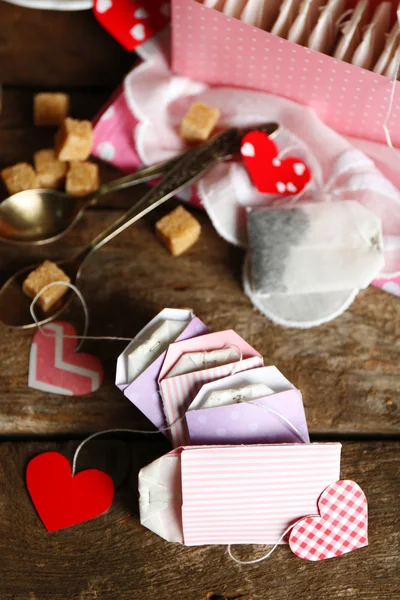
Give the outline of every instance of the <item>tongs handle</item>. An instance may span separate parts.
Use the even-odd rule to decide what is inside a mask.
[[[239,133],[238,129],[230,129],[216,136],[206,143],[183,154],[164,176],[159,184],[147,192],[134,206],[94,239],[83,251],[80,256],[83,262],[92,252],[97,250],[142,217],[168,200],[181,190],[195,181],[216,162],[230,158],[237,150]]]

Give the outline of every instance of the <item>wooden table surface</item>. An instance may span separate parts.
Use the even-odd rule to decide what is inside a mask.
[[[211,590],[220,598],[251,600],[277,599],[318,600],[355,598],[365,600],[400,598],[400,510],[400,299],[372,288],[362,292],[348,312],[330,324],[306,331],[277,327],[257,313],[241,290],[240,275],[243,253],[220,239],[205,215],[198,213],[203,229],[200,241],[182,257],[173,258],[158,244],[153,232],[154,221],[170,209],[160,209],[118,237],[96,254],[85,269],[82,290],[89,305],[92,335],[132,336],[163,307],[190,307],[213,330],[233,328],[264,355],[266,364],[275,364],[302,392],[312,440],[343,441],[342,477],[356,480],[368,495],[370,515],[370,546],[335,560],[312,565],[296,558],[287,547],[280,547],[268,561],[245,568],[232,563],[223,546],[190,548],[167,543],[139,525],[136,476],[139,468],[169,450],[163,435],[118,437],[88,444],[82,455],[79,468],[100,467],[110,474],[117,484],[116,498],[109,513],[82,525],[48,534],[37,517],[25,488],[24,471],[31,456],[55,448],[70,458],[80,439],[89,433],[116,427],[149,428],[149,423],[114,385],[116,358],[125,346],[123,342],[88,342],[83,349],[100,357],[106,370],[103,387],[92,395],[70,398],[32,390],[27,387],[28,357],[32,332],[0,328],[0,476],[0,600],[127,600],[146,599],[203,600]],[[53,133],[32,125],[32,96],[38,90],[66,90],[72,94],[72,116],[91,119],[133,64],[135,58],[121,49],[98,25],[90,12],[62,13],[21,8],[0,1],[0,81],[4,84],[3,107],[0,116],[0,169],[21,160],[31,161],[33,151],[52,144]],[[74,230],[62,242],[28,252],[0,243],[1,281],[17,267],[48,257],[60,258],[76,252],[132,203],[133,192],[125,191],[108,198],[106,202],[88,211]],[[82,322],[79,305],[74,303],[64,317],[79,326]],[[237,550],[243,558],[261,555],[265,549],[244,547]],[[103,181],[119,176],[116,170],[102,164]]]

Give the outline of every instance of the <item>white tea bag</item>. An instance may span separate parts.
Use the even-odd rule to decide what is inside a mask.
[[[389,67],[396,52],[396,48],[398,48],[400,40],[400,26],[398,21],[396,21],[392,28],[390,33],[387,38],[385,46],[378,59],[372,71],[378,74],[384,74],[390,77],[386,71]]]
[[[306,44],[307,40],[318,20],[318,17],[320,13],[320,8],[323,4],[325,0],[303,0],[298,14],[294,22],[289,31],[287,39],[292,42],[302,45]]]
[[[240,388],[228,389],[224,389],[211,392],[196,409],[214,408],[214,407],[230,405],[242,402],[247,402],[265,397],[274,394],[274,391],[263,383],[253,383]],[[192,405],[188,410],[193,410]]]
[[[362,30],[368,18],[368,0],[361,0],[357,5],[351,17],[343,26],[342,33],[333,55],[337,59],[346,62],[350,62],[355,50],[361,41],[362,35]]]
[[[240,20],[248,24],[261,29],[269,31],[278,13],[280,0],[248,0],[240,16]]]
[[[352,58],[351,63],[362,68],[371,69],[382,51],[385,43],[385,35],[389,28],[391,15],[391,2],[382,2],[377,8],[371,22],[366,29],[361,42],[356,49]]]
[[[224,348],[211,351],[184,353],[174,366],[168,373],[167,378],[172,377],[207,369],[229,364],[240,360],[240,353],[237,349],[231,348]]]
[[[144,339],[140,339],[137,346],[133,348],[127,357],[127,365],[128,381],[132,382],[153,362],[164,352],[171,342],[175,341],[177,337],[181,334],[188,325],[188,321],[181,321],[165,320],[160,324]]]
[[[274,24],[271,30],[271,33],[278,36],[286,39],[290,29],[297,15],[299,10],[300,4],[302,0],[283,0],[283,2],[281,5],[279,15]]]
[[[293,207],[252,209],[248,215],[248,234],[251,265],[252,290],[257,296],[307,294],[366,288],[384,266],[381,220],[373,213],[354,200],[341,202],[307,203]]]
[[[203,5],[209,8],[211,8],[218,11],[222,11],[223,8],[225,3],[225,0],[203,0]]]
[[[223,13],[227,15],[235,18],[239,18],[244,8],[247,1],[248,0],[226,0],[224,5],[223,12]]]
[[[336,38],[339,28],[338,24],[340,16],[343,12],[346,0],[329,0],[327,4],[323,9],[317,23],[308,39],[307,47],[326,54],[330,54]]]

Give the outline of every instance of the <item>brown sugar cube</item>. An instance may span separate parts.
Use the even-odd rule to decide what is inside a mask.
[[[85,196],[95,191],[99,188],[99,172],[98,165],[90,162],[72,162],[68,171],[66,179],[66,192],[74,196]]]
[[[56,157],[54,149],[44,149],[37,151],[34,155],[34,163],[37,174],[38,184],[41,188],[56,189],[60,187],[65,177],[67,169],[66,163],[59,161]]]
[[[33,189],[38,187],[38,179],[32,166],[27,163],[21,162],[23,163],[18,163],[1,171],[1,176],[10,194],[14,194],[24,190]]]
[[[33,299],[45,286],[51,283],[61,281],[70,282],[70,278],[53,262],[46,260],[33,271],[28,276],[23,283],[23,292],[29,297]],[[45,290],[38,300],[39,305],[46,314],[68,290],[68,287],[63,285],[55,285]]]
[[[201,142],[207,140],[215,127],[220,116],[220,112],[218,108],[212,107],[200,102],[193,103],[186,114],[181,124],[180,134],[183,139],[189,142]]]
[[[34,123],[38,126],[57,126],[61,124],[68,115],[70,100],[68,94],[62,93],[45,92],[43,93],[39,93],[34,96]]]
[[[92,137],[92,126],[90,121],[72,119],[67,117],[64,121],[56,135],[55,142],[55,150],[57,158],[62,161],[83,161],[87,159],[91,153],[93,140]]]
[[[200,223],[186,210],[181,205],[162,218],[157,222],[155,227],[157,236],[162,240],[172,255],[177,256],[184,252],[197,241],[200,235],[201,229]]]

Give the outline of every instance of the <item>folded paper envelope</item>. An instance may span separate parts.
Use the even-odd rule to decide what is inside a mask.
[[[240,372],[260,367],[263,363],[263,359],[257,355],[249,358],[245,358],[239,361],[199,371],[185,373],[174,377],[166,377],[160,381],[160,387],[165,416],[169,428],[169,436],[173,447],[178,447],[190,443],[186,422],[184,417],[188,407],[204,384],[211,381],[219,380],[228,376],[235,372]]]
[[[277,542],[289,525],[304,516],[318,514],[317,502],[320,495],[327,486],[340,479],[340,463],[341,443],[314,443],[309,444],[191,447],[181,448],[159,459],[141,470],[139,475],[140,517],[141,523],[168,541],[177,541],[187,545],[251,543],[260,544],[273,544]]]
[[[207,333],[208,329],[203,323],[188,310],[171,309],[166,308],[147,324],[132,341],[118,358],[117,363],[116,384],[130,401],[137,406],[154,425],[159,428],[165,428],[166,424],[158,389],[158,378],[168,346],[172,341],[181,340]]]
[[[205,352],[224,349],[237,350],[243,359],[255,356],[261,357],[261,355],[236,333],[232,330],[226,330],[224,331],[210,333],[197,338],[187,339],[171,344],[168,349],[159,376],[159,382],[168,375],[172,368],[183,355],[194,352]]]
[[[221,396],[227,396],[230,404],[201,408],[194,410],[189,409],[186,415],[186,420],[191,444],[196,445],[225,444],[253,444],[309,442],[309,436],[301,394],[295,389],[288,391],[261,397],[253,400],[244,401],[240,396],[241,390],[236,388],[229,399],[229,394],[223,394],[228,390],[221,390]],[[218,392],[213,392],[207,399],[208,403]],[[232,404],[236,393],[236,403]]]

